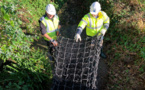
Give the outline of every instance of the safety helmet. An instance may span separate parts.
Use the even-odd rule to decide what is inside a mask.
[[[95,2],[91,4],[90,9],[90,13],[93,14],[97,15],[101,9],[101,6],[99,2]]]
[[[51,15],[55,15],[56,13],[55,7],[51,4],[48,4],[46,7],[46,12]]]

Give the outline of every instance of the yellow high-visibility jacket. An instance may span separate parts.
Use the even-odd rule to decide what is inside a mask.
[[[107,30],[104,26],[106,25],[107,27],[107,24],[109,28],[110,21],[109,17],[107,15],[104,11],[100,11],[98,14],[98,17],[97,18],[92,16],[91,13],[86,14],[82,19],[78,25],[78,28],[80,28],[81,26],[82,30],[86,27],[86,34],[89,36],[93,36],[97,34],[97,33],[101,31],[102,28],[103,30],[103,28]]]
[[[53,20],[49,19],[46,15],[46,17],[42,16],[40,19],[40,20],[44,25],[46,28],[47,33],[52,39],[56,40],[57,38],[56,30],[57,31],[58,31],[59,19],[59,18],[56,14],[53,18]],[[48,40],[45,36],[44,38],[45,40],[49,41],[51,40]]]

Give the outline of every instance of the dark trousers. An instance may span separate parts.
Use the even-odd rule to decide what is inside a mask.
[[[51,55],[53,55],[54,49],[54,48],[53,44],[49,41],[44,40],[47,42],[48,49],[48,53]]]
[[[52,71],[52,74],[54,74],[54,67],[55,65],[54,60],[53,53],[55,49],[53,45],[50,41],[47,41],[45,40],[47,44],[48,48],[48,57],[50,61],[49,63],[50,63]]]

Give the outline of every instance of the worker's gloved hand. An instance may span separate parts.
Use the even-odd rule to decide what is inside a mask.
[[[102,29],[101,32],[102,35],[103,33],[103,37],[104,36],[107,30],[106,29]]]
[[[75,38],[75,39],[77,43],[79,39],[81,42],[81,36],[78,34],[76,34],[74,38]]]
[[[52,39],[50,40],[51,42],[54,46],[58,46],[58,45],[57,41],[56,41]]]

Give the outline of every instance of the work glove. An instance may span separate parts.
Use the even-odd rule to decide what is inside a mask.
[[[78,34],[76,34],[74,38],[75,38],[75,39],[77,43],[79,39],[81,42],[81,36]]]
[[[103,33],[103,37],[104,36],[107,30],[106,29],[102,29],[101,32],[102,35]]]
[[[50,40],[53,45],[56,46],[58,45],[57,41],[56,41],[53,39]]]

